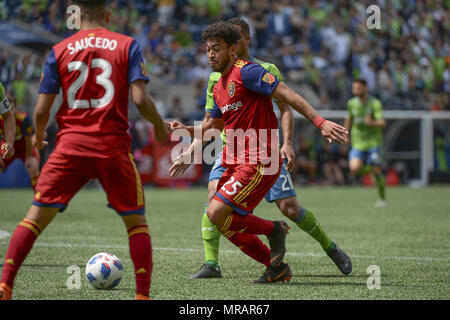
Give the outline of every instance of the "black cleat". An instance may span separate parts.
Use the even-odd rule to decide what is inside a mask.
[[[253,283],[270,283],[277,282],[281,281],[282,283],[287,282],[291,280],[293,274],[291,269],[287,263],[281,262],[278,266],[274,267],[272,266],[267,267],[266,271],[264,273],[259,279],[251,281]]]
[[[339,269],[343,274],[348,275],[352,272],[352,265],[351,260],[345,252],[336,244],[335,243],[335,248],[333,249],[329,252],[327,254],[333,261]]]
[[[207,278],[222,278],[222,276],[221,271],[219,266],[213,267],[212,266],[205,263],[196,274],[190,276],[190,279]]]
[[[272,233],[268,237],[271,251],[270,258],[270,265],[274,267],[279,265],[282,261],[286,252],[286,246],[285,244],[286,236],[288,233],[289,227],[287,223],[283,221],[274,221],[274,227]]]

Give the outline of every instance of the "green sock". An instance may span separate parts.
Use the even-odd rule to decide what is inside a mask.
[[[385,200],[385,179],[382,173],[378,175],[375,175],[375,180],[377,188],[378,194],[380,198],[381,199]]]
[[[206,205],[202,220],[202,234],[205,256],[205,263],[206,263],[214,267],[218,265],[219,242],[221,234],[217,229],[215,225],[210,221],[206,213],[208,205]]]
[[[301,208],[299,217],[294,221],[300,229],[306,232],[318,242],[326,252],[328,252],[333,249],[335,245],[328,236],[326,232],[321,225],[313,213],[307,209]]]

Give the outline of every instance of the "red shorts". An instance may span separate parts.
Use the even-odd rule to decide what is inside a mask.
[[[42,207],[52,207],[59,208],[61,212],[65,210],[73,196],[91,179],[98,179],[106,193],[109,204],[108,206],[114,209],[120,215],[141,214],[145,214],[145,203],[143,190],[141,181],[132,156],[131,154],[121,154],[114,158],[105,159],[81,157],[62,155],[56,148],[43,167],[35,190],[35,194],[33,204]]]
[[[238,166],[228,167],[218,182],[217,192],[214,198],[215,199],[222,202],[231,207],[238,213],[242,215],[246,215],[253,212],[253,211],[271,188],[278,178],[281,168],[281,164],[276,174],[264,174],[265,165],[236,165]]]

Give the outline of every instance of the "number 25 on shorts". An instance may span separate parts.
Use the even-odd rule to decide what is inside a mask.
[[[228,181],[222,186],[221,190],[225,192],[226,194],[230,196],[234,195],[239,191],[237,190],[243,187],[243,186],[240,182],[236,180],[234,176],[232,176],[229,181]]]

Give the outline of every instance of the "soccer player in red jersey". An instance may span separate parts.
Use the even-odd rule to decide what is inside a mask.
[[[237,41],[240,37],[239,31],[227,22],[218,22],[208,27],[202,34],[202,39],[205,43],[210,64],[213,70],[222,74],[213,91],[216,106],[211,115],[213,126],[219,129],[225,128],[227,142],[223,152],[224,156],[222,165],[227,168],[219,181],[216,195],[208,207],[207,216],[215,224],[222,234],[245,253],[267,267],[266,272],[256,282],[269,282],[290,280],[292,273],[290,267],[282,261],[285,253],[285,239],[288,227],[284,221],[270,221],[254,216],[252,212],[277,179],[282,162],[278,147],[278,137],[274,133],[278,128],[278,122],[273,110],[272,99],[286,102],[312,122],[320,129],[323,136],[330,142],[346,143],[346,128],[321,118],[318,114],[305,100],[282,83],[258,64],[236,58]],[[269,237],[270,250],[257,238],[260,233]],[[182,128],[179,123],[172,123],[172,129]],[[202,130],[208,129],[208,124],[202,123]],[[192,128],[188,131],[194,136]]]
[[[15,152],[13,156],[4,160],[0,159],[0,173],[5,170],[15,159],[21,159],[30,177],[32,189],[35,188],[39,174],[39,166],[40,158],[38,150],[32,146],[31,139],[33,132],[33,127],[31,117],[25,112],[19,111],[17,108],[14,96],[7,94],[7,98],[14,113],[16,124],[15,140],[14,143]],[[3,134],[4,122],[2,117],[0,115],[0,137]]]
[[[8,98],[7,100],[6,91],[2,83],[0,81],[0,116],[2,117],[4,126],[4,141],[0,142],[0,160],[2,159],[4,160],[14,155],[14,147],[15,129],[16,131],[15,123],[14,114],[12,110]]]
[[[168,136],[168,128],[157,111],[145,88],[148,78],[144,68],[142,52],[133,38],[109,31],[105,27],[111,16],[106,7],[106,0],[91,1],[76,0],[81,10],[81,29],[72,36],[55,45],[46,62],[34,114],[35,133],[32,138],[34,146],[41,148],[46,145],[44,133],[54,99],[61,87],[63,94],[63,102],[56,116],[59,129],[55,149],[44,166],[37,185],[33,203],[25,218],[14,231],[6,255],[0,283],[1,299],[11,298],[14,281],[18,270],[31,249],[37,237],[59,212],[64,210],[71,199],[88,180],[98,178],[106,193],[109,204],[121,217],[128,231],[130,255],[134,265],[136,285],[136,299],[149,299],[151,276],[153,266],[151,241],[145,216],[145,204],[142,186],[130,149],[130,136],[128,132],[128,98],[130,87],[133,101],[142,115],[154,125],[156,139],[163,142]]]

